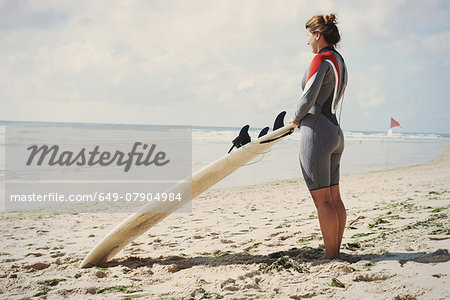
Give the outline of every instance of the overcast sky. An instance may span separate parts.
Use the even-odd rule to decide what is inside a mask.
[[[301,92],[301,79],[313,56],[306,40],[304,25],[312,14],[333,12],[337,14],[342,40],[339,49],[347,64],[349,79],[340,122],[345,130],[387,130],[391,115],[404,127],[398,131],[450,133],[450,1],[398,1],[214,1],[122,1],[0,0],[0,120],[199,125],[204,126],[241,126],[247,123],[254,127],[270,126],[279,111],[286,110],[292,116]]]

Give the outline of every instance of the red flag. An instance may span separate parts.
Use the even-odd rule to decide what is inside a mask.
[[[391,117],[391,123],[390,128],[397,127],[401,127],[401,125],[395,120]]]

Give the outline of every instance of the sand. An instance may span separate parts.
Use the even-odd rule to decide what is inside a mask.
[[[84,269],[78,267],[82,259],[95,244],[128,214],[85,213],[79,214],[1,213],[0,218],[1,247],[0,252],[0,298],[12,299],[40,297],[50,299],[72,298],[79,299],[268,299],[450,299],[449,261],[450,233],[450,146],[440,156],[428,164],[385,171],[341,176],[341,190],[348,214],[347,228],[344,236],[341,260],[317,260],[323,253],[321,237],[314,205],[302,180],[276,182],[268,184],[207,191],[193,201],[193,213],[173,214],[132,243],[113,260],[103,266]]]

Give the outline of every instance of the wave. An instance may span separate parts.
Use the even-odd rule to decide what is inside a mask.
[[[93,137],[90,130],[94,129],[96,130],[115,131],[115,135],[127,136],[144,131],[150,130],[163,131],[170,127],[175,131],[179,128],[183,129],[188,128],[192,128],[192,143],[195,144],[225,143],[230,144],[233,139],[238,135],[240,128],[236,127],[191,126],[167,126],[145,125],[115,124],[72,123],[54,122],[30,122],[0,121],[0,144],[5,144],[5,129],[10,125],[23,125],[31,131],[34,126],[39,127],[44,126],[48,128],[47,134],[52,135],[59,134],[62,132],[70,132],[70,136],[80,138],[85,137],[86,142],[91,142],[95,141],[95,137]],[[430,142],[428,141],[450,143],[450,134],[434,133],[395,132],[390,136],[385,132],[357,131],[348,130],[343,132],[347,142]],[[249,133],[252,139],[256,139],[262,128],[254,128],[250,127]],[[297,141],[298,137],[294,134],[284,140],[288,142]],[[24,136],[31,132],[23,132]],[[20,135],[14,138],[20,138]]]

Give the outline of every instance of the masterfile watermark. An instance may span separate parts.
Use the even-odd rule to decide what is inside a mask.
[[[59,211],[68,212],[131,212],[150,203],[157,203],[155,212],[164,213],[166,208],[172,212],[175,207],[189,211],[191,194],[190,185],[190,178],[192,171],[192,134],[190,126],[160,126],[44,123],[46,124],[14,124],[5,126],[5,140],[4,144],[5,168],[1,177],[4,206],[6,211],[18,211],[29,210],[45,212]]]
[[[171,202],[175,201],[182,202],[182,192],[174,193],[165,193],[167,192],[159,193],[127,193],[124,195],[109,192],[105,193],[100,193],[96,192],[93,194],[68,194],[68,195],[52,192],[44,194],[33,193],[29,194],[9,194],[9,201],[14,202],[97,202],[95,201],[104,202],[115,202],[123,200],[129,202],[147,202],[151,201],[160,202],[170,201]]]
[[[99,152],[100,146],[96,145],[93,150],[90,151],[83,148],[77,153],[70,151],[61,151],[58,145],[47,146],[49,145],[33,145],[27,148],[31,153],[25,165],[30,166],[34,162],[37,166],[41,166],[46,161],[49,166],[53,166],[57,165],[62,166],[93,166],[97,165],[104,166],[108,166],[115,163],[119,166],[124,166],[124,172],[128,172],[133,164],[137,166],[148,166],[152,165],[157,166],[163,166],[170,162],[166,157],[166,153],[162,151],[155,152],[156,144],[149,145],[139,142],[135,142],[130,152],[126,153],[117,150],[113,154],[108,151]],[[143,152],[137,151],[140,146]],[[36,162],[33,161],[38,157]]]

